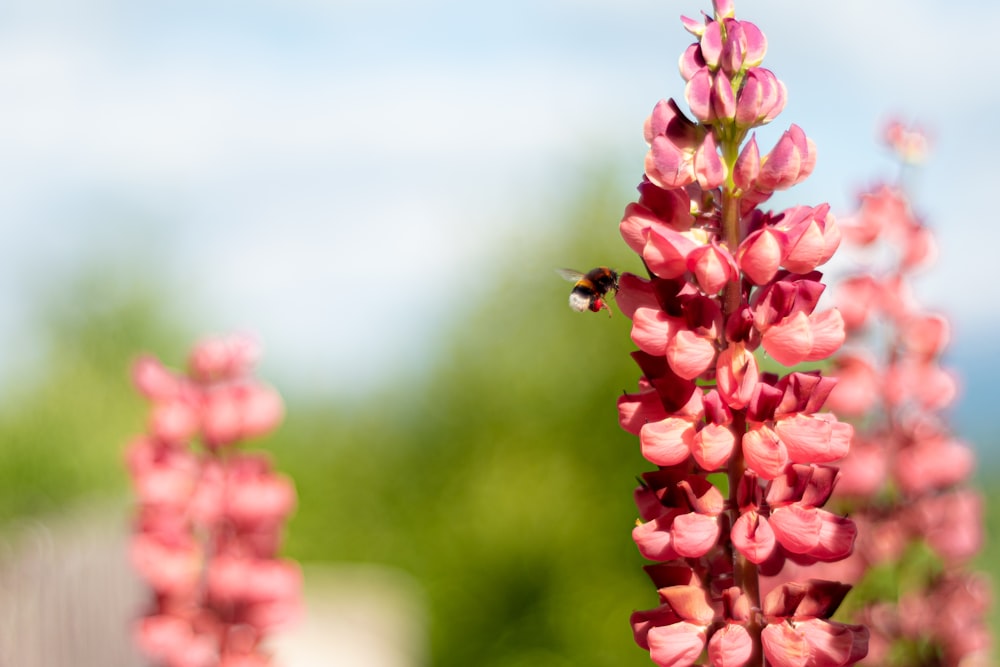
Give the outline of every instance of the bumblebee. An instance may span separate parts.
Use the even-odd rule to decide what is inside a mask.
[[[618,292],[618,273],[613,269],[603,266],[592,269],[585,274],[571,269],[559,269],[558,272],[564,279],[576,282],[569,296],[569,306],[574,310],[581,312],[588,310],[598,312],[603,309],[607,309],[610,317],[612,312],[604,298],[609,291]]]

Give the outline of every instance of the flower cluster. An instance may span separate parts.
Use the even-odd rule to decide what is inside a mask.
[[[295,506],[295,490],[290,480],[275,473],[264,454],[239,451],[241,441],[267,433],[277,426],[283,415],[282,401],[274,390],[256,381],[250,374],[257,355],[255,345],[244,338],[207,340],[196,346],[190,358],[188,375],[171,372],[153,357],[141,357],[132,368],[136,388],[151,402],[147,433],[134,439],[126,453],[138,505],[130,553],[135,567],[154,592],[151,607],[136,627],[138,644],[153,660],[168,667],[255,667],[272,664],[262,642],[273,628],[297,615],[302,576],[296,563],[276,558],[284,522]]]
[[[857,549],[843,576],[860,580],[867,570],[877,574],[879,595],[870,595],[856,616],[871,628],[870,665],[988,665],[989,634],[984,619],[988,602],[987,583],[966,568],[982,543],[982,510],[979,496],[966,486],[975,464],[971,450],[953,435],[942,412],[957,396],[956,378],[939,363],[949,339],[948,320],[941,314],[925,311],[911,290],[912,273],[928,264],[936,255],[932,234],[913,212],[902,186],[881,185],[862,195],[858,213],[844,221],[844,238],[857,246],[867,264],[841,281],[836,295],[847,325],[849,344],[835,362],[840,381],[828,404],[860,425],[853,448],[842,464],[842,480],[835,499],[863,528]],[[918,133],[894,123],[887,130],[886,141],[903,163],[911,163],[915,146],[925,146]],[[928,567],[924,549],[933,554],[934,565]]]
[[[638,201],[627,206],[620,225],[621,236],[643,262],[649,278],[626,273],[620,278],[617,302],[632,322],[633,357],[642,371],[638,392],[623,395],[618,402],[621,427],[639,437],[642,455],[659,469],[645,474],[635,496],[641,519],[632,533],[641,555],[657,563],[646,568],[660,593],[659,607],[632,615],[635,639],[660,666],[760,664],[763,655],[774,666],[853,665],[866,654],[867,629],[828,621],[847,591],[841,583],[824,581],[783,582],[768,591],[761,587],[761,575],[779,573],[785,565],[841,560],[851,553],[857,532],[853,522],[822,509],[832,492],[839,472],[831,464],[847,454],[854,429],[822,409],[835,383],[817,372],[764,373],[754,352],[760,350],[784,367],[827,359],[845,339],[844,321],[838,310],[818,308],[825,287],[818,268],[831,258],[842,236],[828,206],[797,206],[775,213],[757,208],[773,194],[806,179],[816,162],[816,145],[793,124],[763,156],[751,130],[771,121],[785,108],[786,88],[771,71],[761,67],[767,42],[756,25],[735,19],[731,1],[714,0],[714,16],[682,23],[697,40],[681,55],[680,68],[694,121],[673,100],[657,103],[644,128],[649,147]]]

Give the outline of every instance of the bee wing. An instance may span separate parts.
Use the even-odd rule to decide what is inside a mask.
[[[572,269],[564,268],[556,269],[556,272],[563,278],[568,281],[572,282],[576,282],[583,278],[585,274],[581,272]]]

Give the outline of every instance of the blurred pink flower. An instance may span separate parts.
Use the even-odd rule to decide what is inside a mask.
[[[148,434],[134,439],[126,451],[126,461],[133,480],[138,507],[131,547],[132,563],[153,591],[151,610],[136,626],[137,644],[153,659],[168,667],[199,667],[271,665],[263,643],[272,629],[297,617],[300,608],[301,572],[294,562],[277,558],[283,524],[295,507],[295,492],[290,480],[275,473],[267,457],[238,450],[241,441],[267,433],[279,424],[284,410],[276,392],[250,375],[259,350],[246,338],[209,339],[197,345],[190,356],[190,375],[171,372],[151,356],[140,357],[133,368],[133,378],[139,391],[152,402]]]
[[[899,186],[881,185],[862,195],[855,215],[842,219],[845,241],[862,246],[870,258],[864,270],[848,275],[837,289],[837,302],[842,310],[850,337],[857,345],[868,344],[869,354],[846,353],[834,362],[840,382],[831,395],[828,406],[856,420],[859,432],[849,454],[841,462],[841,482],[837,490],[839,509],[855,518],[861,530],[853,561],[858,572],[849,579],[863,579],[865,566],[878,566],[879,581],[854,616],[871,627],[871,651],[866,665],[901,664],[895,657],[909,655],[915,645],[941,665],[987,664],[989,641],[983,604],[971,604],[962,596],[964,608],[951,607],[954,592],[965,591],[959,583],[974,581],[965,568],[983,544],[982,500],[965,486],[976,464],[971,449],[951,435],[942,410],[951,404],[959,392],[956,377],[939,363],[949,340],[949,323],[943,315],[924,310],[911,289],[913,272],[935,259],[937,249],[932,235],[913,212],[907,195]],[[888,128],[886,139],[902,162],[911,164],[922,159],[927,146],[922,135],[895,123]]]

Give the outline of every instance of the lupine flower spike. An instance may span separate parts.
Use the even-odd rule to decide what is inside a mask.
[[[126,452],[138,504],[131,547],[132,562],[153,593],[148,612],[135,626],[138,645],[158,664],[167,667],[261,667],[272,664],[263,642],[273,629],[296,616],[300,602],[301,574],[296,562],[276,558],[284,522],[295,506],[295,489],[288,479],[274,472],[265,455],[241,451],[242,441],[273,431],[284,414],[279,394],[250,375],[257,356],[256,345],[244,338],[206,340],[193,349],[187,375],[170,371],[152,356],[141,357],[133,367],[133,383],[151,404],[147,433],[134,439]]]
[[[642,372],[637,391],[620,397],[618,404],[621,427],[638,437],[642,455],[658,469],[644,474],[634,496],[641,516],[632,534],[659,594],[659,606],[632,614],[634,639],[660,667],[770,665],[774,667],[830,667],[855,664],[867,653],[868,629],[829,620],[849,588],[840,582],[786,576],[789,566],[841,560],[851,554],[857,530],[852,521],[823,509],[839,476],[832,463],[847,455],[853,428],[822,409],[836,381],[815,371],[774,374],[760,369],[759,353],[786,367],[827,359],[846,337],[841,312],[818,308],[825,287],[818,268],[833,256],[842,235],[827,205],[797,206],[778,212],[758,208],[776,191],[792,187],[812,173],[817,149],[801,128],[792,124],[769,151],[762,154],[752,130],[775,120],[786,104],[786,87],[771,71],[761,67],[768,43],[756,25],[736,19],[732,1],[715,0],[713,17],[681,20],[696,41],[682,53],[679,64],[691,117],[673,100],[658,102],[644,127],[649,149],[637,201],[627,206],[619,228],[624,241],[640,257],[648,275],[622,274],[617,305],[632,321],[633,358]]]
[[[985,619],[988,603],[988,583],[967,566],[982,544],[982,501],[967,485],[975,464],[971,449],[952,435],[943,411],[957,396],[956,379],[939,363],[950,336],[946,317],[923,309],[911,288],[911,276],[935,258],[935,244],[929,228],[913,213],[908,196],[900,185],[881,185],[863,194],[858,212],[844,221],[844,235],[868,260],[840,281],[835,298],[845,311],[849,345],[837,356],[835,368],[840,381],[827,404],[859,425],[853,449],[842,463],[842,480],[834,501],[864,527],[854,556],[843,565],[842,576],[852,581],[859,580],[860,603],[855,605],[855,618],[868,624],[872,631],[870,656],[864,663],[886,667],[956,665],[967,667],[990,664],[990,638]],[[920,132],[892,122],[884,138],[902,164],[912,164],[917,153],[922,158],[927,145]]]

